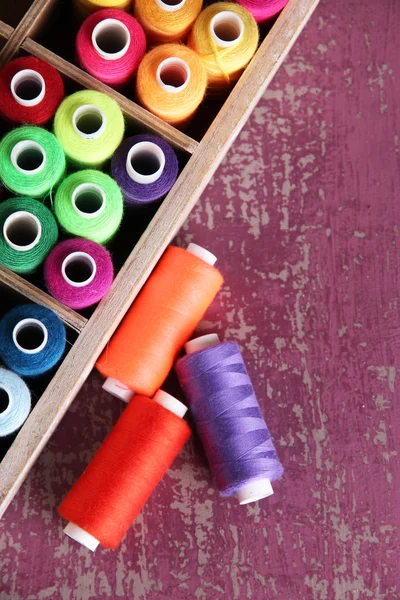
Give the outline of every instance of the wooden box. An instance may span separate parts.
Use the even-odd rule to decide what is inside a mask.
[[[163,122],[129,99],[96,80],[66,59],[73,59],[73,38],[76,28],[70,33],[67,22],[73,22],[71,0],[3,0],[0,4],[0,68],[20,54],[29,54],[43,59],[57,68],[73,87],[93,89],[107,93],[119,103],[131,128],[154,132],[169,142],[179,151],[183,167],[176,183],[149,223],[119,270],[111,290],[88,319],[61,304],[32,283],[0,266],[0,317],[14,304],[31,301],[50,307],[57,313],[67,326],[70,348],[63,361],[50,379],[35,384],[36,403],[29,417],[9,447],[3,447],[0,458],[0,516],[3,514],[93,367],[98,356],[143,285],[160,256],[180,228],[263,93],[280,66],[320,0],[291,0],[269,31],[262,33],[264,38],[254,58],[221,107],[206,124],[209,129],[196,132],[196,139]]]

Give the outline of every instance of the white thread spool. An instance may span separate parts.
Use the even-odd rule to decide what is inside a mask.
[[[85,252],[77,251],[69,254],[63,261],[61,268],[61,274],[66,283],[72,287],[78,288],[85,287],[91,283],[96,275],[97,267],[96,263],[92,256]]]
[[[90,550],[94,552],[98,546],[100,542],[92,535],[70,521],[64,529],[64,533]],[[164,391],[160,389],[154,396],[153,400],[177,416],[182,419],[187,411],[187,407],[176,398]]]
[[[105,192],[99,185],[91,183],[84,183],[77,186],[72,193],[71,200],[75,212],[84,219],[91,219],[96,218],[104,212],[106,206],[107,200]]]
[[[175,12],[180,10],[186,4],[186,0],[168,0],[167,2],[163,0],[155,0],[157,6],[166,12]]]
[[[105,132],[107,119],[104,111],[95,105],[85,104],[76,109],[72,117],[73,128],[78,135],[84,139],[97,139]]]
[[[129,176],[132,180],[140,184],[149,184],[153,183],[159,179],[164,171],[166,159],[163,150],[155,143],[147,141],[142,141],[132,146],[128,153],[126,161],[126,169]]]
[[[210,34],[216,45],[221,48],[228,48],[234,46],[240,41],[244,34],[244,24],[240,16],[231,11],[221,11],[212,18],[210,24]]]
[[[11,80],[10,89],[13,97],[20,106],[31,107],[38,105],[45,98],[46,86],[44,79],[41,74],[34,70],[30,69],[23,69],[15,74]]]
[[[13,342],[17,349],[25,354],[29,354],[32,355],[41,352],[45,347],[48,341],[48,331],[45,325],[40,320],[33,318],[25,318],[18,322],[14,327],[12,335]]]
[[[117,19],[107,18],[98,23],[93,30],[92,35],[92,44],[98,55],[106,60],[112,61],[122,58],[127,52],[131,42],[131,38],[130,33],[126,25]]]
[[[32,250],[40,241],[42,234],[42,227],[38,217],[27,211],[17,211],[8,216],[3,225],[3,237],[8,246],[14,250],[22,252]]]
[[[128,403],[136,393],[123,383],[112,377],[108,377],[103,384],[103,389],[112,395]],[[188,252],[196,256],[208,264],[212,266],[216,263],[217,257],[204,248],[194,243],[190,243],[187,248],[187,252]]]
[[[178,93],[183,91],[188,85],[191,77],[191,73],[189,65],[182,59],[177,57],[169,57],[160,62],[157,68],[156,75],[156,79],[159,86],[165,91],[171,93]]]
[[[258,501],[273,494],[273,489],[270,481],[267,477],[259,480],[250,482],[242,487],[235,493],[240,505],[244,505],[250,503]],[[189,341],[184,346],[186,354],[191,354],[195,352],[201,351],[217,344],[220,342],[219,338],[217,334],[208,334]]]
[[[39,143],[29,140],[22,140],[24,141],[17,142],[12,149],[10,158],[14,168],[25,175],[31,176],[40,173],[44,168],[47,160],[46,151]]]
[[[7,403],[4,409],[0,411],[0,438],[8,435],[16,431],[25,421],[29,414],[31,406],[30,392],[24,381],[16,374],[4,368],[0,367],[0,394]]]

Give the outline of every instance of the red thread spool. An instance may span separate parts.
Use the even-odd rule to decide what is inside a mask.
[[[192,433],[186,422],[182,420],[187,408],[176,399],[160,389],[153,399],[143,396],[136,397],[127,407],[83,474],[70,491],[58,509],[59,514],[70,522],[63,531],[69,536],[94,551],[99,543],[108,548],[116,548],[156,487]]]
[[[152,397],[162,384],[170,371],[179,352],[191,336],[196,327],[223,284],[223,277],[214,266],[216,257],[196,244],[189,244],[187,250],[171,246],[166,251],[139,295],[97,362],[97,368],[107,379],[102,388],[128,403],[134,392]]]
[[[64,85],[61,77],[55,68],[40,59],[33,57],[23,57],[12,61],[3,68],[0,73],[0,113],[5,119],[17,123],[26,123],[36,125],[42,125],[52,118],[64,97]]]
[[[114,9],[105,9],[97,12],[86,19],[78,33],[76,44],[77,56],[82,68],[101,81],[113,87],[123,87],[129,82],[135,73],[146,51],[146,39],[143,28],[134,17],[122,11]]]

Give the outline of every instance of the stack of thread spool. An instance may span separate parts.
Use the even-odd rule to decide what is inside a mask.
[[[238,345],[230,342],[220,344],[217,336],[211,335],[188,341],[198,323],[222,286],[222,276],[214,266],[217,257],[194,243],[186,249],[169,247],[96,364],[106,379],[103,388],[129,404],[90,464],[59,506],[59,514],[69,522],[64,530],[66,534],[93,551],[101,544],[108,548],[116,548],[165,472],[190,436],[190,429],[182,419],[188,408],[160,388],[184,344],[187,355],[176,363],[177,372],[221,495],[236,496],[241,505],[256,501],[273,493],[271,482],[281,476],[283,471],[257,400]]]

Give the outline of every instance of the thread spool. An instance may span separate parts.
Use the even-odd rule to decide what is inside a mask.
[[[81,477],[75,484],[61,504],[58,510],[59,514],[69,522],[64,531],[68,535],[91,550],[95,550],[99,543],[108,548],[116,548],[156,487],[190,436],[191,432],[189,426],[182,420],[187,408],[176,399],[160,389],[152,399],[144,396],[137,396],[125,410]]]
[[[166,44],[155,48],[146,54],[139,67],[137,75],[136,88],[138,99],[145,108],[165,121],[177,127],[182,127],[187,124],[196,111],[203,99],[206,91],[207,81],[207,75],[201,59],[189,48],[176,44]]]
[[[205,249],[195,244],[189,244],[187,250],[171,246],[166,251],[124,319],[97,362],[97,368],[107,379],[102,388],[128,403],[134,392],[152,397],[162,384],[169,372],[179,351],[192,333],[224,282],[222,276],[214,266],[216,257]]]
[[[58,363],[64,351],[66,342],[66,335],[64,325],[57,315],[48,308],[32,304],[18,306],[6,314],[0,321],[0,356],[7,367],[19,375],[33,377],[38,376],[48,371]]]
[[[269,431],[260,409],[238,345],[233,342],[220,343],[217,335],[213,334],[192,340],[185,345],[187,355],[178,361],[175,368],[187,400],[217,484],[223,496],[236,496],[241,505],[257,501],[274,493],[270,482],[282,476],[283,470],[276,453]]]
[[[50,210],[39,201],[29,198],[14,198],[0,202],[0,264],[17,273],[24,274],[31,273],[43,262],[58,238],[58,230],[56,222]]]
[[[106,9],[117,9],[123,11],[129,11],[131,6],[131,0],[74,0],[75,10],[77,15],[79,19],[84,20],[90,15],[98,11]]]
[[[0,367],[0,438],[10,435],[20,428],[28,416],[31,408],[31,397],[29,389],[25,383],[16,373]]]
[[[252,15],[244,7],[228,2],[218,2],[207,7],[198,17],[189,36],[188,45],[200,56],[207,73],[209,86],[212,91],[219,92],[229,87],[238,79],[256,51],[259,37],[258,27]]]
[[[136,0],[134,6],[134,12],[135,16],[142,25],[148,39],[151,44],[163,44],[183,41],[187,36],[202,8],[202,0],[155,0],[151,2],[147,0]]]
[[[72,235],[89,239],[103,245],[114,236],[121,222],[123,214],[123,199],[121,191],[115,181],[106,174],[96,170],[83,170],[72,174],[63,181],[56,192],[54,204],[54,211],[58,221],[65,230]]]
[[[65,158],[63,150],[54,135],[42,128],[31,126],[24,126],[11,131],[0,141],[0,177],[7,188],[16,194],[26,195],[35,198],[43,197],[57,184],[64,174],[65,170]]]
[[[255,19],[257,23],[263,23],[277,16],[283,9],[287,4],[289,0],[237,0],[240,5],[241,5],[252,14]]]
[[[0,112],[3,118],[15,123],[25,123],[35,125],[41,125],[49,121],[54,115],[64,96],[64,86],[61,77],[55,68],[40,59],[33,57],[22,57],[8,63],[0,72]]]
[[[131,137],[124,140],[114,155],[112,161],[112,175],[121,189],[126,205],[138,208],[143,208],[160,200],[169,192],[178,177],[178,160],[174,151],[170,145],[162,139],[155,136],[145,134]]]
[[[123,87],[132,79],[146,51],[146,38],[142,27],[133,17],[119,10],[109,9],[98,11],[86,19],[78,33],[76,44],[77,58],[83,69],[101,81],[115,88]]]
[[[74,163],[86,167],[99,167],[112,156],[114,152],[121,142],[124,134],[124,121],[122,113],[117,103],[111,98],[100,92],[84,90],[75,93],[64,99],[56,113],[54,123],[54,131],[68,159]]]
[[[86,308],[98,302],[106,295],[113,281],[113,267],[110,254],[100,245],[92,241],[79,238],[62,242],[55,247],[47,258],[44,269],[44,275],[47,288],[52,296],[71,308],[78,310]]]

